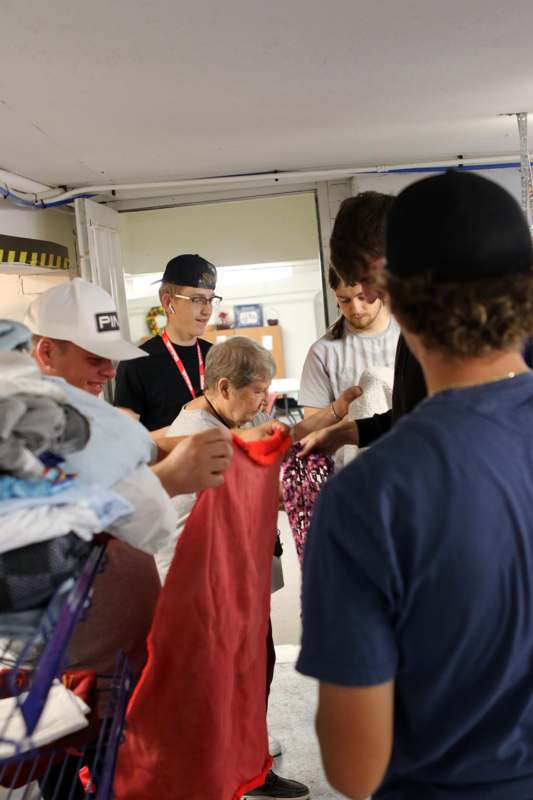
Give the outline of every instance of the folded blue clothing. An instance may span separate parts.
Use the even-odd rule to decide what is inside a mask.
[[[0,501],[13,498],[43,497],[47,498],[58,493],[63,492],[76,484],[76,480],[72,475],[60,480],[52,480],[47,477],[35,480],[27,480],[9,475],[0,475]]]
[[[87,504],[98,517],[103,531],[109,525],[118,520],[127,518],[135,512],[133,506],[114,492],[100,486],[88,484],[81,485],[77,483],[56,494],[44,497],[20,497],[0,500],[0,533],[2,525],[2,516],[11,513],[39,506],[67,505],[83,503]]]
[[[73,406],[90,421],[90,439],[83,449],[68,455],[62,465],[66,472],[76,472],[81,483],[94,483],[108,487],[127,477],[140,466],[152,463],[157,449],[147,430],[138,422],[125,413],[115,408],[105,401],[73,386],[60,378],[45,376],[43,381],[56,383],[66,397],[66,401]]]

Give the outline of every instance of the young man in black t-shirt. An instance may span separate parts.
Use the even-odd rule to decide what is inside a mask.
[[[163,333],[145,342],[141,347],[151,357],[120,363],[117,373],[116,382],[115,405],[130,409],[150,431],[161,429],[171,424],[185,404],[203,392],[203,377],[205,357],[212,344],[200,338],[204,332],[214,307],[222,300],[215,293],[217,274],[215,266],[198,255],[185,254],[177,256],[169,261],[164,272],[159,292],[160,299],[168,320]]]

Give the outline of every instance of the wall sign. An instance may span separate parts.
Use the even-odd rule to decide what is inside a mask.
[[[261,304],[249,304],[245,305],[234,305],[235,327],[263,327],[263,309]]]

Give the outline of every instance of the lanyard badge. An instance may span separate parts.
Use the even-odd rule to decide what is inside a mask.
[[[161,337],[168,351],[175,363],[177,368],[193,398],[196,398],[196,391],[195,391],[189,376],[181,359],[177,353],[165,329],[161,334]],[[199,343],[197,340],[197,350],[199,367],[200,385],[201,391],[204,392],[204,377],[205,371],[203,359]]]

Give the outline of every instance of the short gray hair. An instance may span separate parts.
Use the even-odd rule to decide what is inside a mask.
[[[234,388],[239,389],[244,388],[256,380],[272,380],[276,371],[276,364],[270,352],[252,340],[243,336],[229,338],[225,341],[215,345],[210,349],[206,359],[205,368],[205,389],[215,389],[220,379],[226,378]]]

